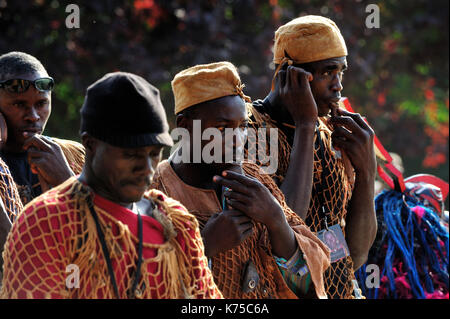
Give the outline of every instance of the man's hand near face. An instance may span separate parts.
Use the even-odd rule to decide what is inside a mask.
[[[354,269],[357,269],[366,262],[369,250],[375,238],[377,229],[377,224],[374,203],[374,190],[376,171],[376,159],[374,145],[374,132],[370,126],[366,123],[360,115],[356,113],[352,113],[339,109],[336,116],[330,119],[328,122],[334,126],[334,130],[332,134],[332,139],[333,147],[340,149],[348,156],[355,170],[355,182],[353,194],[349,203],[348,212],[346,220],[346,238],[354,264]]]
[[[313,75],[299,67],[283,65],[276,76],[274,89],[268,96],[269,102],[274,106],[283,110],[287,110],[295,125],[295,130],[288,171],[280,188],[284,193],[288,206],[304,220],[308,210],[312,187],[313,176],[313,154],[314,132],[315,127],[318,117],[318,109],[312,93],[310,83],[313,79]]]
[[[296,126],[303,125],[314,125],[317,120],[318,114],[317,106],[311,91],[310,83],[313,79],[313,75],[301,68],[294,66],[288,66],[286,62],[286,65],[283,65],[276,76],[274,89],[269,95],[270,104],[274,105],[281,106],[287,110],[292,118]]]
[[[38,174],[41,185],[42,191],[43,192],[62,183],[74,174],[67,161],[60,146],[48,138],[41,135],[35,134],[29,135],[26,131],[23,136],[27,138],[24,144],[24,150],[26,150],[28,155],[28,160],[33,173]]]
[[[293,231],[288,224],[281,206],[275,198],[265,186],[259,180],[231,171],[224,171],[221,176],[215,176],[214,181],[219,184],[228,188],[224,193],[227,204],[233,209],[237,210],[252,220],[264,224],[268,230],[272,246],[272,250],[275,255],[285,258],[290,258],[294,253],[297,246]]]
[[[224,252],[238,246],[248,238],[253,233],[253,223],[249,217],[237,210],[232,209],[230,210],[227,209],[210,217],[208,221],[201,232],[205,247],[205,256],[212,257],[222,252]]]
[[[360,114],[348,112],[338,108],[337,112],[337,116],[330,118],[329,123],[334,126],[332,137],[333,146],[338,149],[342,149],[348,156],[351,161],[357,175],[364,175],[375,179],[376,171],[376,159],[374,145],[374,132],[370,126],[364,121]]]

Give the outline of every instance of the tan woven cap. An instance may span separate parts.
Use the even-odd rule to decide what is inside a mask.
[[[211,100],[226,96],[235,95],[240,95],[246,101],[251,100],[244,95],[242,90],[243,86],[236,68],[231,62],[217,62],[215,63],[198,65],[184,70],[178,73],[171,82],[175,101],[175,114],[194,105]]]
[[[345,42],[336,24],[331,20],[321,16],[310,15],[297,18],[278,28],[275,33],[274,54],[273,62],[277,65],[289,60],[299,64],[323,60],[338,57],[347,56],[347,50]]]

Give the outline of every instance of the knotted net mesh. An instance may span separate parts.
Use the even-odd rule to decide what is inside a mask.
[[[287,286],[280,272],[272,254],[270,240],[267,228],[261,223],[253,222],[253,233],[239,245],[224,252],[219,253],[211,258],[212,273],[215,281],[225,298],[238,299],[283,298],[298,298]],[[309,244],[314,248],[318,258],[324,258],[315,266],[325,268],[329,265],[322,262],[326,259],[325,252],[326,248],[321,246],[320,242],[311,232],[299,234],[296,228],[306,224],[285,204],[284,196],[270,176],[261,174],[260,167],[255,164],[245,162],[242,166],[245,175],[257,179],[268,189],[281,205],[285,214],[286,220],[293,229],[296,236],[308,236]],[[253,264],[258,275],[259,279],[254,288],[248,289],[245,279],[246,266],[249,261]],[[187,206],[191,213],[197,217],[201,230],[216,211],[208,211],[200,212],[198,208]],[[170,185],[166,185],[163,179],[164,173],[156,173],[152,186],[163,191],[171,192]],[[310,289],[311,297],[315,296],[314,289]],[[318,290],[323,292],[323,287]]]
[[[0,298],[115,298],[115,294],[109,275],[94,221],[88,207],[88,202],[92,195],[91,190],[72,177],[64,183],[30,202],[19,215],[8,237],[3,255],[4,261],[3,285],[0,294]],[[156,208],[153,216],[162,226],[164,230],[160,244],[144,240],[141,276],[135,291],[130,291],[136,268],[138,239],[128,226],[97,205],[94,205],[103,231],[117,282],[120,298],[220,298],[222,295],[215,285],[208,267],[196,219],[191,215],[177,202],[155,190],[151,190],[144,196],[154,201]],[[74,264],[79,270],[79,284],[77,288],[73,274],[67,267]]]
[[[314,232],[318,232],[326,228],[321,212],[322,204],[318,191],[322,185],[326,201],[323,204],[329,213],[327,225],[340,224],[345,237],[345,221],[348,204],[351,198],[353,182],[348,173],[342,160],[331,147],[331,130],[326,126],[324,121],[320,118],[319,123],[320,135],[325,146],[324,155],[325,167],[323,167],[319,149],[320,144],[315,133],[314,144],[314,164],[312,195],[308,212],[304,223]],[[352,260],[350,256],[331,264],[324,274],[325,286],[328,297],[332,299],[339,299],[352,298],[354,273]],[[270,175],[280,186],[288,170],[291,151],[291,146],[288,141],[288,136],[280,128],[278,123],[267,114],[258,112],[254,107],[251,108],[252,116],[249,126],[256,130],[260,128],[278,128],[278,168],[276,173]],[[268,158],[259,157],[256,163],[263,166],[270,162]],[[246,146],[246,157],[249,149],[259,149],[260,145],[249,145],[250,142],[255,142],[249,140]],[[267,144],[265,149],[267,157],[271,155],[269,151],[271,146]],[[266,129],[267,135],[263,143],[268,143],[270,131]],[[321,176],[325,177],[323,182]]]
[[[4,161],[0,157],[0,198],[3,202],[3,205],[6,211],[5,212],[10,220],[10,222],[14,220],[16,215],[22,210],[23,206],[15,183],[10,172],[8,167]]]

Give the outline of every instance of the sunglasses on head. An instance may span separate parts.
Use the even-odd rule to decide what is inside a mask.
[[[34,81],[27,80],[21,79],[12,79],[0,82],[0,88],[3,88],[9,92],[14,93],[22,93],[28,90],[28,89],[32,83],[38,91],[44,92],[52,90],[54,86],[54,82],[53,78],[49,77],[43,77],[45,78],[40,78]]]

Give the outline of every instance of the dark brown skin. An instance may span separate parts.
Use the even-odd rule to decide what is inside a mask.
[[[231,207],[245,213],[248,217],[257,222],[264,224],[268,229],[272,247],[272,252],[276,255],[288,259],[294,254],[296,247],[296,240],[293,232],[285,219],[283,210],[278,202],[272,195],[268,189],[256,179],[231,171],[224,171],[221,176],[215,176],[214,181],[232,190],[225,191],[224,195],[227,199],[227,204]]]
[[[346,221],[346,238],[356,271],[367,259],[368,253],[376,235],[377,225],[374,204],[374,184],[376,173],[376,160],[373,142],[374,132],[362,119],[360,115],[347,112],[337,109],[337,102],[341,96],[343,71],[347,68],[346,57],[339,57],[306,64],[301,66],[305,70],[310,71],[313,78],[310,84],[311,91],[317,106],[317,113],[319,117],[325,116],[331,112],[333,116],[329,122],[334,128],[332,135],[333,147],[342,150],[349,158],[355,170],[355,186],[349,206]],[[299,183],[291,182],[299,179],[299,170],[290,169],[292,165],[298,166],[305,161],[303,153],[295,150],[299,143],[295,144],[300,121],[293,109],[298,108],[299,100],[283,98],[282,92],[278,89],[271,93],[271,102],[285,110],[283,114],[289,114],[285,118],[286,122],[293,121],[296,125],[296,132],[287,175],[281,187],[291,208],[302,218],[306,218],[305,204],[297,204],[291,196],[299,196],[305,188],[305,178],[301,176]],[[304,122],[310,126],[310,118]],[[298,91],[305,91],[304,86]],[[310,140],[310,136],[306,135],[306,139]],[[309,206],[309,197],[307,201]]]
[[[274,91],[269,94],[269,100],[272,105],[286,105],[284,110],[289,123],[293,120],[295,127],[294,140],[290,157],[290,162],[286,176],[280,188],[284,193],[288,206],[304,219],[308,211],[312,188],[313,174],[313,146],[315,125],[318,113],[316,104],[311,91],[310,83],[313,79],[311,73],[294,66],[284,66],[277,74]],[[298,101],[302,101],[300,106]]]
[[[9,232],[11,228],[11,223],[6,212],[6,208],[5,207],[2,199],[0,197],[0,272],[2,272],[3,266],[3,260],[1,252],[3,251],[3,248],[7,238]]]
[[[377,223],[374,202],[374,191],[376,172],[376,159],[374,149],[374,131],[365,123],[360,114],[351,113],[343,110],[337,110],[337,116],[331,119],[331,123],[335,126],[332,136],[333,145],[336,149],[340,149],[347,154],[355,170],[355,183],[352,197],[349,203],[348,211],[346,221],[346,238],[353,261],[355,270],[365,263],[377,232]]]
[[[201,232],[205,246],[205,255],[211,257],[241,244],[252,232],[252,220],[265,224],[268,229],[272,246],[272,251],[275,255],[289,259],[295,251],[297,245],[293,231],[287,223],[282,208],[265,186],[255,179],[245,176],[239,166],[227,164],[208,164],[170,163],[178,176],[186,183],[195,187],[215,190],[220,199],[222,186],[228,186],[232,191],[224,192],[228,208],[210,218]],[[247,126],[248,120],[244,101],[238,96],[228,96],[196,105],[196,119],[200,119],[202,124],[202,130],[210,127],[223,128],[235,128]],[[192,133],[192,119],[181,114],[177,118],[177,126],[186,128]],[[214,112],[210,112],[213,107]]]
[[[151,206],[149,201],[143,197],[144,193],[148,190],[156,168],[161,159],[162,145],[153,145],[137,148],[122,148],[111,145],[95,138],[86,133],[82,133],[82,141],[86,151],[86,161],[81,174],[79,180],[90,186],[97,194],[124,207],[132,209],[136,214],[137,210],[151,216]],[[133,203],[137,203],[137,208],[133,209]]]
[[[4,115],[8,129],[8,138],[6,143],[3,148],[3,152],[12,152],[16,153],[27,152],[30,165],[34,173],[38,175],[41,182],[41,187],[43,192],[50,188],[58,185],[74,174],[66,160],[60,147],[54,142],[41,136],[51,112],[51,92],[41,92],[31,85],[26,92],[18,94],[9,92],[0,88],[0,112]],[[31,74],[27,74],[9,75],[8,78],[18,78],[30,80],[35,80],[39,78],[49,76],[45,72],[36,72]]]

